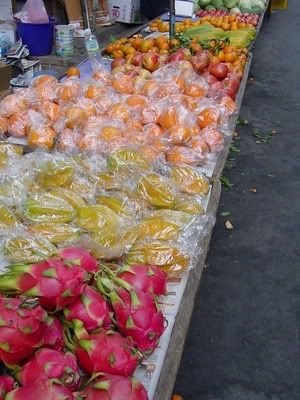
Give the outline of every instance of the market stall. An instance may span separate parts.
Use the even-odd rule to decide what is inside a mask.
[[[5,365],[4,373],[13,373],[13,378],[3,378],[3,391],[12,391],[16,380],[22,386],[6,396],[7,400],[29,393],[44,395],[48,393],[64,394],[64,399],[73,399],[75,391],[80,398],[99,398],[111,390],[117,398],[118,390],[127,390],[128,398],[166,400],[170,398],[182,352],[195,297],[208,249],[221,191],[220,178],[228,153],[247,82],[252,56],[249,50],[260,29],[267,3],[263,1],[260,18],[241,9],[216,13],[210,7],[197,18],[176,23],[177,36],[169,38],[162,33],[169,30],[168,21],[153,21],[142,35],[115,40],[106,47],[107,60],[100,64],[91,59],[70,70],[60,82],[52,76],[42,75],[34,79],[30,87],[5,97],[0,104],[0,157],[2,171],[0,185],[1,265],[0,286],[1,298],[0,313],[3,317],[0,357]],[[44,370],[30,376],[31,363],[42,363],[42,351],[53,352],[54,364],[67,354],[72,360],[64,360],[66,368],[58,371]],[[32,336],[34,318],[36,336]]]

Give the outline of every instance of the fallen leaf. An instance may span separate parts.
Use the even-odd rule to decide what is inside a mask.
[[[275,134],[276,132],[276,130],[272,130],[272,134]]]
[[[225,226],[227,230],[231,230],[235,228],[234,227],[228,219],[225,223]]]
[[[252,191],[250,192],[256,193],[257,192],[257,188],[254,187],[250,189]]]
[[[239,136],[238,132],[235,131],[233,134],[233,137],[238,137]]]
[[[229,216],[230,214],[231,213],[226,211],[224,212],[223,212],[219,215],[224,216]]]

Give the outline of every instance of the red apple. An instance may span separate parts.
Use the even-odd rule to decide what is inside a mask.
[[[234,100],[235,100],[236,96],[236,92],[235,91],[232,87],[228,87],[224,88],[223,92],[225,93]]]
[[[140,53],[141,52],[136,52],[133,56],[131,60],[131,64],[138,67],[141,67],[143,63],[143,60],[144,54]]]
[[[216,77],[219,81],[221,81],[226,78],[227,75],[229,71],[227,65],[223,63],[218,63],[213,65],[212,65],[210,69],[210,74],[211,74]]]
[[[181,53],[184,55],[184,59],[188,60],[191,59],[192,55],[191,51],[189,50],[191,49],[184,48],[180,48],[175,51]]]
[[[176,52],[168,56],[168,62],[175,62],[184,60],[184,56],[183,53],[179,52]]]
[[[209,71],[205,71],[201,76],[205,78],[208,84],[211,84],[209,85],[216,83],[214,82],[218,82],[218,81],[214,76],[209,73]]]
[[[126,62],[127,61],[123,58],[116,58],[112,61],[111,66],[111,68],[112,70],[117,67],[124,65]]]
[[[239,87],[239,82],[237,80],[233,79],[231,79],[227,77],[228,78],[226,78],[222,81],[224,88],[232,88],[235,92],[236,93],[238,91]]]
[[[146,53],[143,58],[143,67],[149,71],[152,72],[156,70],[159,66],[159,55],[155,53]]]

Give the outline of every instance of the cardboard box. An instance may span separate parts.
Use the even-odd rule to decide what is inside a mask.
[[[140,0],[108,0],[108,4],[110,16],[114,19],[119,22],[130,23],[139,22],[141,19],[141,9]]]
[[[11,66],[0,62],[0,91],[8,90],[10,86],[10,83],[12,72]]]

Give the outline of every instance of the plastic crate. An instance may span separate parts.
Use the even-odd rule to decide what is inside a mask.
[[[272,9],[284,9],[288,8],[288,0],[272,0],[272,4],[271,5]]]

